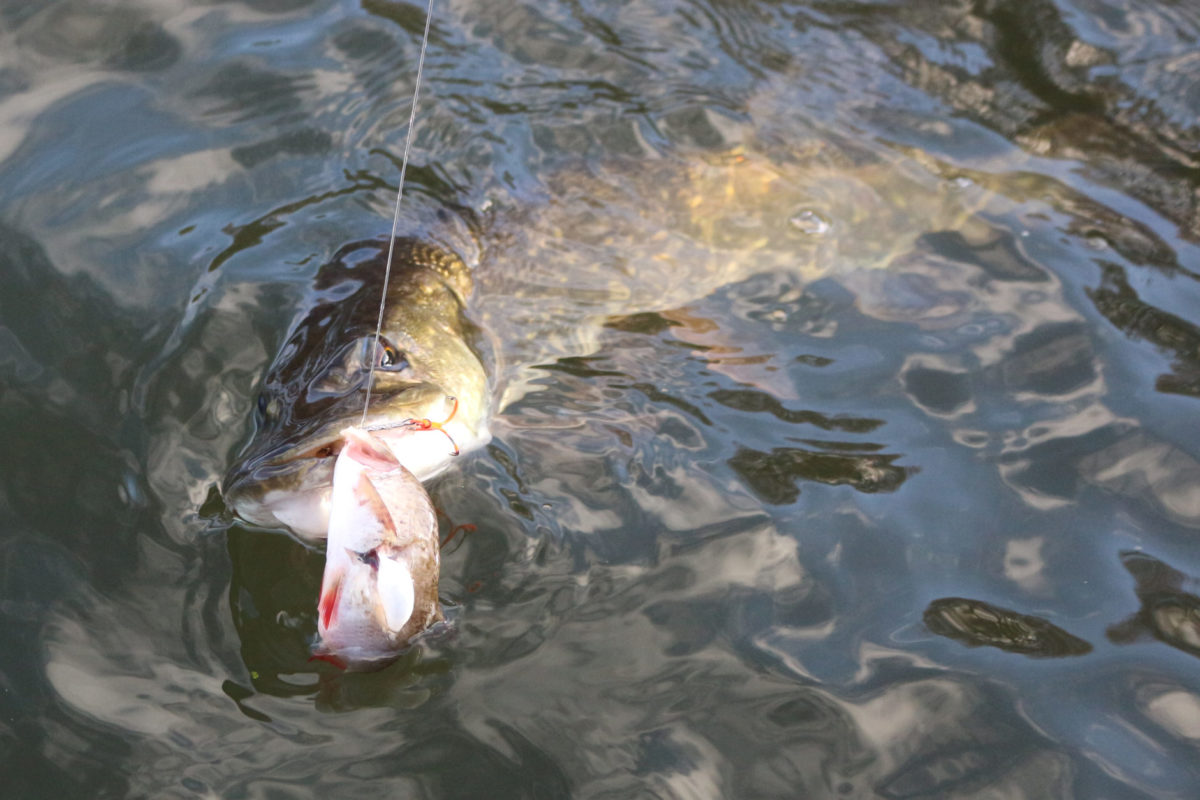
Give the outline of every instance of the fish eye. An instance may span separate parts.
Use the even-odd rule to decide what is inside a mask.
[[[381,350],[377,367],[384,370],[400,372],[406,369],[410,366],[407,358],[404,353],[389,342],[385,340],[380,340]]]

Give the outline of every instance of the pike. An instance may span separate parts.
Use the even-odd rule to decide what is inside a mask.
[[[494,402],[504,408],[527,387],[513,380],[513,363],[534,364],[594,350],[594,334],[610,315],[670,310],[756,272],[785,270],[807,283],[841,273],[860,299],[885,309],[891,298],[871,272],[926,255],[921,250],[922,231],[952,231],[957,245],[986,259],[1007,241],[978,212],[991,207],[1004,214],[1012,202],[972,181],[951,184],[904,158],[839,166],[839,160],[819,151],[781,163],[741,149],[685,162],[669,159],[552,174],[547,185],[555,196],[586,199],[586,209],[605,207],[603,216],[573,217],[582,201],[558,202],[514,211],[521,235],[474,240],[502,270],[486,269],[476,274],[450,246],[395,237],[348,244],[317,272],[313,305],[294,329],[268,372],[259,400],[257,434],[222,486],[226,504],[250,524],[287,529],[309,542],[328,535],[335,460],[352,439],[342,431],[359,426],[418,481],[428,481],[461,454],[486,445],[493,394],[482,333],[466,313],[467,298],[477,291],[489,299],[477,309],[489,330],[506,345],[505,393]],[[375,335],[377,310],[393,241],[395,274],[387,287],[379,339]],[[622,254],[614,263],[596,259],[596,241]],[[379,598],[393,597],[389,573],[375,577]],[[414,494],[414,485],[387,480],[379,485]],[[369,550],[351,548],[361,563],[374,566]],[[337,640],[332,616],[321,630],[323,638]],[[371,640],[384,641],[392,634],[389,626]],[[331,578],[322,597],[341,584]],[[370,618],[389,621],[385,600],[383,612]],[[931,297],[940,304],[947,292]]]
[[[273,518],[301,534],[328,533],[326,564],[318,606],[321,643],[316,655],[341,666],[376,666],[396,655],[412,637],[440,618],[437,596],[439,557],[436,516],[421,481],[437,473],[462,452],[459,441],[471,449],[486,442],[486,377],[479,357],[466,338],[471,328],[463,310],[472,283],[464,262],[453,254],[396,238],[434,1],[428,1],[390,236],[373,261],[383,258],[377,317],[371,335],[362,337],[362,299],[378,269],[365,272],[347,297],[335,295],[306,318],[277,363],[281,377],[299,371],[299,381],[279,383],[285,399],[260,397],[260,413],[278,415],[277,430],[286,434],[282,452],[268,450],[248,472],[234,478],[226,495],[245,517]],[[362,391],[360,427],[343,428],[336,438],[329,434]],[[323,341],[334,346],[332,362],[306,357],[306,345]],[[439,423],[426,416],[439,398],[454,402],[447,418]],[[393,297],[390,280],[397,250],[406,269]],[[329,324],[342,305],[350,309],[349,326]],[[311,415],[287,391],[303,385]],[[453,449],[431,443],[422,433],[444,433]],[[380,404],[371,406],[378,372]],[[347,330],[359,335],[338,349]],[[461,417],[459,395],[446,393],[450,388],[463,393]],[[328,460],[337,456],[331,480]]]
[[[310,544],[328,538],[325,573],[318,608],[319,657],[354,668],[373,668],[398,654],[410,638],[437,620],[437,523],[423,483],[447,468],[461,454],[478,449],[491,440],[488,428],[490,389],[481,333],[465,313],[472,286],[472,270],[449,248],[404,238],[394,240],[394,262],[377,344],[375,312],[385,274],[388,240],[378,239],[348,244],[317,272],[314,303],[289,336],[266,376],[259,399],[255,436],[225,480],[222,494],[231,509],[250,524],[289,531]],[[370,403],[364,421],[362,411],[374,365]]]

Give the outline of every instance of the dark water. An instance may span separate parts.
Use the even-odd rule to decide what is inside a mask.
[[[442,591],[454,626],[381,673],[349,676],[308,659],[322,558],[286,537],[234,523],[215,488],[250,434],[257,383],[302,305],[315,269],[344,243],[387,231],[424,8],[394,1],[0,2],[0,531],[0,747],[4,797],[796,797],[1183,798],[1200,796],[1200,305],[1200,10],[1185,0],[977,0],[973,2],[437,2],[403,228],[434,239],[473,230],[480,282],[475,311],[498,339],[496,439],[430,488],[451,521],[478,529],[445,549]],[[727,191],[702,165],[721,162],[759,186]]]

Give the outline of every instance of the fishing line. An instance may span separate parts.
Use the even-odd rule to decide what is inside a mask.
[[[372,351],[364,407],[359,427],[365,426],[368,413],[374,375],[378,361],[381,333],[394,250],[394,245],[398,230],[405,177],[415,125],[418,98],[430,28],[433,6],[433,0],[429,0],[421,45],[410,113],[409,125],[404,148],[386,264]]]

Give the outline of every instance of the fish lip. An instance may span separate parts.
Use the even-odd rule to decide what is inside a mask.
[[[340,430],[328,430],[306,437],[298,444],[283,444],[262,453],[240,459],[236,466],[226,477],[221,489],[222,496],[228,501],[255,487],[295,472],[306,464],[329,463],[330,469],[342,447]],[[328,454],[317,456],[316,452],[326,447],[330,449]]]
[[[314,433],[303,437],[301,441],[292,445],[285,444],[264,453],[260,458],[252,460],[257,464],[252,471],[257,472],[263,469],[283,469],[299,461],[334,461],[344,445],[342,434],[344,427],[335,424],[326,426]]]

